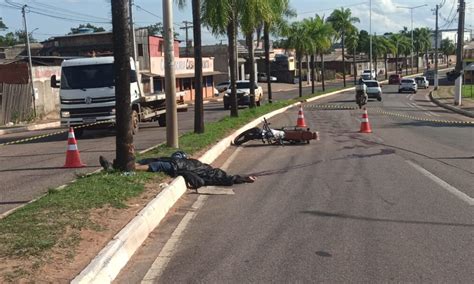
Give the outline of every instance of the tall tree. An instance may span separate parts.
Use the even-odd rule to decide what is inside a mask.
[[[390,35],[390,40],[395,47],[396,57],[396,73],[398,74],[401,69],[401,65],[403,64],[400,64],[400,68],[399,67],[399,55],[404,53],[403,52],[405,47],[406,41],[406,36],[405,36],[401,34],[394,34]]]
[[[269,20],[271,11],[269,1],[267,0],[247,0],[245,5],[241,6],[240,20],[240,24],[242,31],[246,38],[247,49],[249,58],[248,59],[249,64],[250,82],[250,108],[255,107],[255,92],[256,76],[254,52],[254,41],[253,36],[256,30],[261,24],[265,19]]]
[[[449,55],[454,55],[456,51],[456,47],[453,41],[447,38],[442,40],[440,45],[440,49],[442,52],[446,57],[446,63],[450,62],[448,60]]]
[[[295,11],[290,8],[289,4],[289,0],[268,0],[270,5],[270,18],[264,18],[263,27],[265,58],[266,72],[267,76],[271,76],[270,50],[270,32],[276,30],[281,31],[286,24],[285,19],[296,16]],[[267,85],[268,99],[269,103],[272,103],[272,95],[271,80],[267,80]]]
[[[332,12],[328,19],[329,23],[330,21],[338,34],[338,36],[341,40],[342,50],[343,72],[343,79],[344,87],[346,87],[346,80],[345,75],[346,77],[345,62],[345,35],[350,32],[351,29],[353,29],[353,23],[357,23],[360,22],[359,18],[353,17],[350,8],[345,9],[342,7],[339,9],[337,9]]]
[[[3,20],[0,16],[0,31],[7,30],[8,28],[3,21]]]
[[[392,42],[385,36],[381,36],[383,37],[379,37],[379,39],[381,42],[383,46],[384,62],[385,74],[385,78],[387,81],[388,77],[388,54],[392,54],[392,55],[396,53],[396,51],[395,47]]]
[[[297,62],[298,60],[299,82],[299,97],[302,97],[302,61],[303,55],[307,54],[312,52],[313,47],[310,34],[308,30],[302,22],[294,22],[286,29],[285,34],[287,37],[286,45],[286,49],[294,49],[296,54]]]
[[[94,30],[92,31],[95,32],[103,32],[106,30],[102,27],[98,27],[93,25],[89,23],[85,24],[80,24],[78,27],[69,29],[72,30],[67,34],[76,34],[81,32],[80,30],[85,28]]]
[[[131,71],[130,60],[130,32],[128,24],[128,0],[116,0],[111,2],[113,34],[115,82],[116,104],[117,111],[116,114],[116,127],[117,131],[116,140],[116,157],[115,168],[124,171],[133,171],[135,168],[135,152],[133,143],[132,126],[132,113],[130,91],[130,75]]]
[[[424,62],[427,62],[428,49],[432,48],[431,47],[431,33],[429,29],[427,28],[415,28],[414,31],[414,46],[416,54],[417,59],[416,64],[417,69],[417,73],[419,72],[419,68],[418,59],[420,57],[420,53],[424,53],[425,54],[424,58],[425,58]]]
[[[194,67],[195,75],[194,81],[195,91],[195,105],[194,128],[194,133],[204,133],[204,117],[203,94],[203,89],[202,60],[202,54],[201,47],[202,49],[201,32],[201,4],[200,0],[192,0],[193,29],[194,51],[194,59],[195,63]],[[180,8],[184,8],[187,0],[177,0],[177,3]]]
[[[231,91],[230,98],[230,104],[231,108],[230,115],[234,117],[238,116],[236,88],[237,66],[237,47],[236,40],[237,36],[238,14],[238,1],[244,1],[242,0],[207,0],[202,2],[201,7],[201,17],[204,25],[206,25],[214,35],[222,35],[227,34],[228,40],[229,67],[230,71],[230,87]]]
[[[352,55],[353,59],[353,71],[354,85],[356,85],[357,81],[357,68],[356,59],[357,51],[359,36],[357,29],[353,29],[347,34],[346,39],[346,44],[349,50],[349,53]]]

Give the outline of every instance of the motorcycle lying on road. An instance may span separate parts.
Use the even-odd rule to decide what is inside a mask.
[[[283,145],[285,141],[291,144],[301,143],[305,143],[309,144],[311,140],[318,140],[318,132],[311,132],[309,128],[303,129],[296,127],[276,129],[270,128],[270,123],[267,122],[266,118],[264,118],[262,128],[256,127],[246,130],[238,135],[233,141],[234,145],[241,145],[251,140],[260,140],[264,143],[272,144],[276,144]]]

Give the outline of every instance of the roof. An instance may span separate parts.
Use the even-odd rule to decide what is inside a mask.
[[[104,57],[96,57],[84,58],[72,59],[63,61],[62,65],[63,67],[72,66],[86,65],[101,64],[109,64],[114,62],[114,57],[112,56],[108,56]]]

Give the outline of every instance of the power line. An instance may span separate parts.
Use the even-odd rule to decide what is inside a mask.
[[[160,19],[162,22],[163,20],[163,18],[162,17],[147,10],[136,4],[132,4],[136,7],[144,12],[145,12]],[[175,23],[172,24],[179,28],[181,26]]]
[[[299,15],[308,14],[319,13],[317,12],[328,11],[333,10],[339,8],[337,7],[333,7],[335,8],[320,9],[322,10],[313,11],[309,11],[305,12],[297,13]],[[345,5],[344,7],[348,7],[357,6],[362,4],[366,4],[370,2],[359,2],[361,3],[357,3],[349,5]]]

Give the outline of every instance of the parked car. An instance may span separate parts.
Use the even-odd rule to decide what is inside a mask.
[[[419,77],[415,77],[415,82],[416,82],[418,87],[420,88],[424,88],[425,89],[429,87],[429,82],[425,76],[417,76]]]
[[[361,77],[368,77],[368,80],[372,80],[376,79],[376,71],[374,69],[370,70],[371,69],[365,69],[367,70],[363,70]],[[365,78],[364,80],[366,80]]]
[[[364,83],[366,86],[367,87],[366,90],[368,97],[369,98],[375,98],[379,101],[383,100],[382,99],[382,90],[379,82],[375,80],[365,80]]]
[[[408,91],[413,93],[417,93],[417,88],[418,88],[417,84],[413,78],[405,78],[407,79],[402,79],[400,83],[398,92],[401,93],[405,91]]]
[[[217,89],[219,93],[224,92],[227,90],[230,84],[230,82],[228,81],[223,81],[225,82],[218,83],[215,88]]]
[[[267,82],[268,80],[268,76],[264,73],[258,73],[257,76],[258,81],[261,82]],[[271,76],[269,77],[271,82],[276,82],[277,80],[277,78],[273,76]]]
[[[250,105],[250,82],[247,80],[241,80],[236,82],[237,101],[238,105]],[[260,106],[263,98],[263,91],[262,87],[255,83],[255,101],[257,106]],[[226,110],[230,108],[230,99],[231,89],[227,89],[223,99],[224,107]]]
[[[400,80],[402,79],[402,75],[398,74],[391,74],[389,77],[389,84],[400,84]]]

